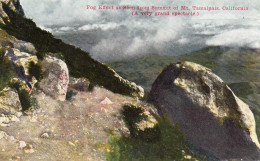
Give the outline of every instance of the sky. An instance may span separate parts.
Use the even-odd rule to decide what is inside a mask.
[[[85,50],[90,52],[94,58],[103,61],[113,59],[123,58],[140,54],[156,53],[163,55],[179,55],[187,53],[209,45],[220,45],[240,47],[260,48],[260,0],[162,0],[69,0],[20,0],[25,12],[26,16],[33,19],[39,26],[53,33],[56,37],[60,38]],[[212,11],[202,11],[198,17],[175,16],[153,16],[149,17],[145,16],[132,16],[130,11],[126,11],[122,10],[118,11],[112,10],[105,11],[97,10],[87,10],[86,5],[106,5],[121,6],[125,5],[132,6],[188,6],[229,6],[248,7],[249,11],[222,11],[218,12]]]

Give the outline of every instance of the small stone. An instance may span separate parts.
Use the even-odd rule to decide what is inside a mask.
[[[15,142],[17,140],[13,137],[15,136],[9,136],[8,139],[10,142]]]
[[[34,117],[31,117],[30,122],[37,122],[37,120],[36,116],[32,116]]]
[[[9,127],[11,125],[9,124],[0,124],[1,127]]]
[[[10,120],[13,122],[19,122],[20,120],[20,119],[13,115],[13,117],[12,115]]]
[[[0,124],[5,123],[9,123],[10,121],[8,117],[0,117]]]
[[[2,149],[2,152],[5,152],[5,149]]]
[[[9,118],[4,115],[3,114],[1,118],[0,116],[0,126],[5,127],[11,126],[8,124],[10,122]]]
[[[101,100],[101,104],[106,105],[114,104],[113,103],[110,99],[106,97],[102,102]]]
[[[3,137],[4,139],[7,135],[4,131],[0,131],[0,141]]]
[[[68,143],[72,146],[75,146],[75,144],[69,141]]]
[[[19,141],[19,146],[22,150],[25,146],[26,147],[27,144],[23,141]]]
[[[190,159],[193,158],[189,155],[187,155],[183,157],[186,159]]]
[[[16,117],[20,118],[23,114],[21,113],[23,112],[17,112],[16,115]]]
[[[48,139],[49,138],[49,134],[46,132],[42,134],[41,137],[42,138]]]
[[[34,153],[35,151],[32,146],[33,145],[27,144],[23,149],[25,153]]]

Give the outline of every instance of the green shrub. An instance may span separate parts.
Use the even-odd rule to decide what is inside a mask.
[[[40,63],[35,64],[32,60],[29,65],[29,75],[32,76],[34,76],[39,82],[43,77],[43,75]]]
[[[172,124],[166,115],[162,118],[153,114],[157,119],[158,123],[154,128],[149,128],[143,131],[137,128],[136,123],[146,118],[140,114],[144,111],[139,107],[131,106],[124,106],[122,113],[123,115],[123,119],[128,127],[130,132],[130,136],[124,136],[118,137],[117,135],[110,133],[110,138],[108,142],[110,148],[109,151],[104,154],[108,161],[132,161],[136,160],[137,161],[141,160],[148,161],[166,161],[175,160],[177,161],[188,160],[187,157],[193,160],[206,160],[198,155],[193,154],[185,142],[185,137],[177,126],[172,125]]]
[[[17,91],[19,98],[22,108],[22,110],[23,112],[27,110],[31,107],[32,107],[33,103],[33,100],[31,96],[27,90],[23,89],[22,90],[22,86],[20,82],[11,82],[10,84],[9,82],[9,86]]]
[[[73,90],[68,90],[66,96],[66,100],[70,101],[70,99],[71,101],[73,97],[77,95],[77,91],[74,92]]]
[[[26,111],[27,110],[31,107],[32,107],[33,103],[32,102],[32,98],[28,91],[24,89],[20,90],[19,89],[18,96],[19,94],[19,99],[21,103],[22,109],[22,111]]]
[[[22,86],[20,82],[10,82],[9,85],[10,88],[14,89],[18,92],[20,90],[21,86]]]
[[[140,107],[136,107],[132,105],[124,105],[123,108],[122,114],[124,122],[126,123],[126,125],[130,132],[131,137],[144,141],[150,142],[155,141],[160,139],[161,135],[160,130],[158,125],[157,125],[153,128],[146,128],[144,131],[139,129],[138,124],[140,122],[143,120],[147,120],[148,118],[148,116],[147,115],[143,115],[144,111]]]
[[[0,48],[0,91],[4,89],[8,84],[8,82],[9,82],[11,78],[13,78],[15,74],[13,70],[12,69],[12,65],[10,63],[9,59],[3,54],[5,54],[5,50],[4,48]]]

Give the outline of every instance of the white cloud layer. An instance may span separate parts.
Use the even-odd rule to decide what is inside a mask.
[[[207,45],[220,45],[259,48],[260,40],[260,0],[199,0],[195,1],[191,0],[183,1],[161,0],[87,0],[40,0],[20,0],[26,15],[34,20],[39,25],[43,28],[58,35],[68,38],[69,41],[92,53],[94,58],[101,60],[105,60],[147,53],[154,53],[170,55],[177,55],[185,53]],[[101,5],[103,4],[108,5],[155,6],[180,6],[184,5],[191,6],[244,6],[249,7],[249,11],[229,11],[213,12],[206,11],[200,12],[200,17],[178,17],[170,16],[156,17],[132,16],[130,11],[116,11],[86,10],[86,5]],[[72,33],[76,34],[73,38],[65,35]]]
[[[258,29],[245,29],[241,28],[243,29],[237,29],[229,31],[224,31],[224,32],[217,35],[208,40],[207,40],[206,44],[208,45],[227,46],[235,46],[233,47],[240,46],[244,46],[254,48],[259,48],[260,50],[260,30]]]

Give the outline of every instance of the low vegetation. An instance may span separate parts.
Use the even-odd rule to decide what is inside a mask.
[[[138,129],[137,123],[148,118],[144,115],[141,114],[144,112],[140,107],[130,106],[124,106],[122,113],[124,121],[130,132],[130,136],[123,136],[119,137],[118,135],[111,133],[110,139],[108,143],[109,145],[106,151],[105,155],[108,161],[119,161],[123,160],[125,161],[142,160],[157,161],[176,160],[180,161],[185,160],[206,160],[203,158],[198,155],[193,154],[186,144],[184,136],[177,126],[172,125],[167,117],[160,118],[154,114],[158,122],[158,124],[152,128],[146,128],[143,132],[143,130]]]
[[[29,65],[29,75],[33,77],[34,76],[38,81],[42,80],[43,76],[43,74],[40,63],[37,63],[37,64],[32,61],[31,61]]]
[[[9,60],[5,54],[5,50],[4,48],[0,48],[0,91],[4,89],[8,84],[9,80],[13,77],[14,77],[15,74],[12,69],[12,65],[11,65]]]
[[[10,81],[9,86],[12,88],[16,90],[19,96],[20,104],[21,102],[22,110],[23,112],[27,110],[31,107],[32,107],[33,103],[33,99],[29,93],[30,92],[25,89],[21,87],[23,86],[22,83],[19,81],[16,82],[11,82]]]

